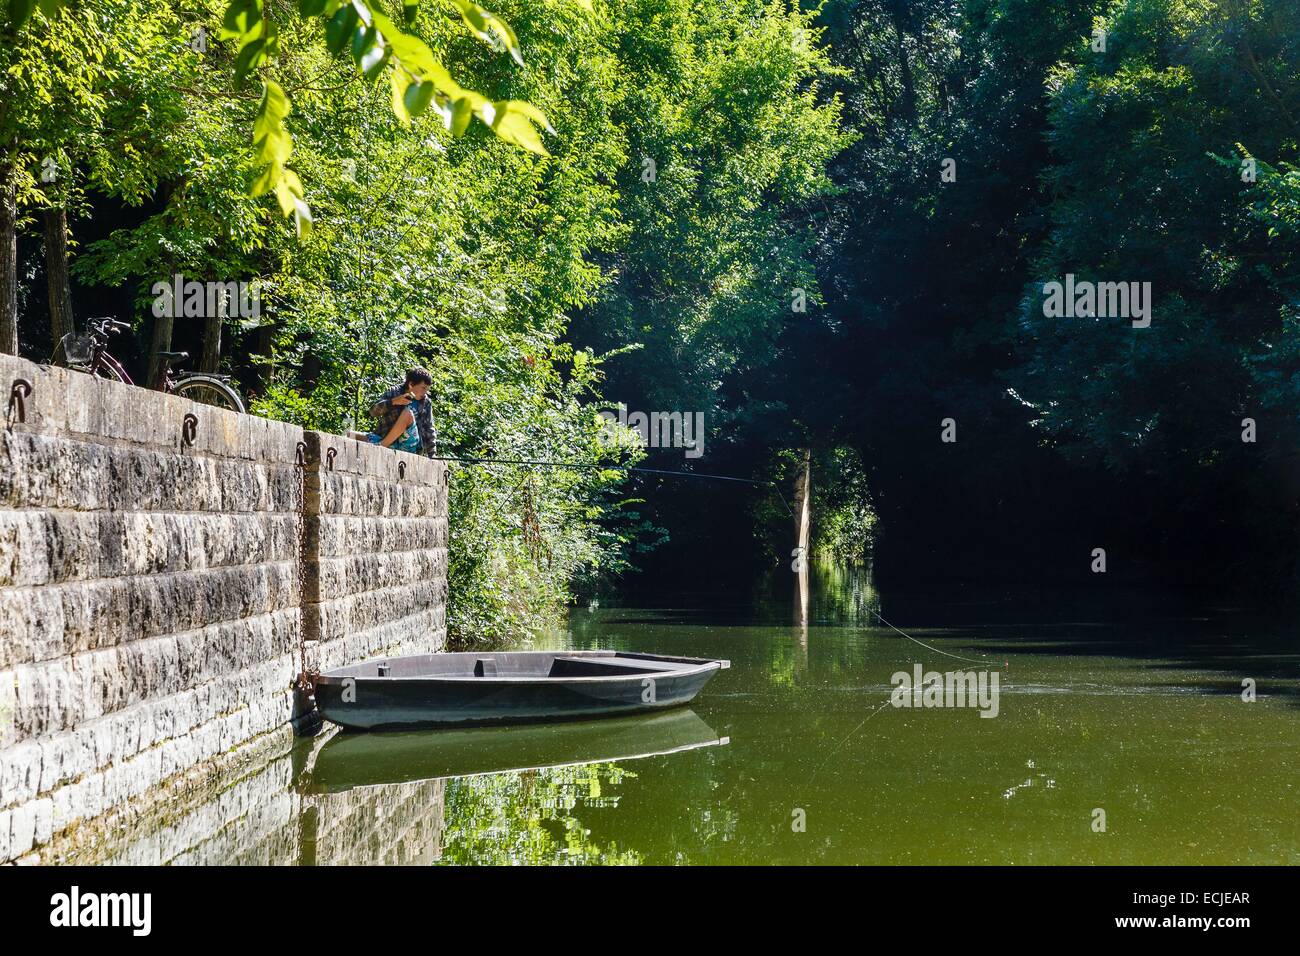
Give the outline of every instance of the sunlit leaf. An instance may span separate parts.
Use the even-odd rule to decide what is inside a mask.
[[[353,33],[351,43],[351,50],[354,61],[360,64],[365,55],[379,40],[378,31],[373,27],[360,26]]]
[[[358,18],[355,8],[350,5],[339,9],[329,20],[326,25],[326,43],[327,49],[332,55],[336,56],[340,54],[352,36],[358,22]]]
[[[543,156],[549,155],[534,125],[535,123],[553,133],[543,114],[529,103],[513,100],[495,103],[495,117],[489,124],[501,139]]]
[[[460,11],[465,23],[474,34],[489,45],[504,47],[519,65],[523,65],[522,52],[517,38],[513,30],[506,21],[470,0],[450,0]]]
[[[452,117],[450,128],[453,135],[459,137],[464,134],[473,115],[473,108],[470,98],[462,96],[452,103]]]
[[[280,171],[274,163],[267,166],[254,180],[250,188],[250,195],[256,198],[266,194],[274,187],[280,176]]]
[[[411,117],[405,106],[404,97],[406,91],[411,82],[409,75],[395,65],[390,74],[392,93],[392,108],[397,118],[407,125],[411,122]]]
[[[248,73],[265,62],[264,50],[267,42],[261,38],[252,40],[242,47],[237,55],[234,68],[236,79],[241,80],[245,78]]]
[[[379,43],[370,48],[362,58],[359,65],[367,80],[373,82],[381,73],[389,58],[389,51]]]
[[[404,94],[403,101],[408,114],[413,117],[419,115],[427,109],[432,99],[435,89],[434,84],[430,82],[423,82],[417,81],[408,86]]]

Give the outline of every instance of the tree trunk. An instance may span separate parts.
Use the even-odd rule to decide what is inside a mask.
[[[259,397],[264,394],[270,382],[273,371],[273,365],[270,359],[274,350],[275,326],[268,323],[258,327],[255,334],[254,354],[259,360],[252,368],[253,383],[251,388],[245,385],[246,390],[251,394]]]
[[[219,371],[219,363],[221,351],[221,339],[223,320],[223,310],[218,308],[215,315],[210,315],[206,318],[203,345],[203,351],[199,369],[204,372],[215,373]]]
[[[65,207],[46,208],[43,212],[45,236],[45,259],[52,338],[56,350],[64,335],[75,331],[75,322],[72,309],[68,272],[67,213]]]
[[[163,380],[163,364],[159,356],[161,352],[172,350],[172,340],[174,319],[170,314],[155,318],[149,356],[149,372],[147,382],[147,387],[156,389],[160,388]]]
[[[806,566],[810,539],[811,512],[810,449],[802,449],[799,454],[794,489],[794,505],[795,511],[794,526],[796,545],[800,550]]]
[[[794,489],[794,506],[795,510],[794,529],[798,556],[795,603],[795,623],[802,628],[807,628],[809,613],[809,554],[811,515],[811,494],[810,449],[802,449],[799,456]]]
[[[16,186],[11,163],[2,163],[0,167],[0,352],[18,355],[17,286]]]
[[[172,344],[175,316],[183,310],[183,298],[178,296],[171,303],[171,307],[165,311],[170,314],[155,317],[146,365],[147,377],[144,381],[146,387],[156,389],[161,387],[164,372],[163,365],[159,358],[159,352],[172,351]],[[165,273],[170,283],[177,271],[173,263],[169,261]]]

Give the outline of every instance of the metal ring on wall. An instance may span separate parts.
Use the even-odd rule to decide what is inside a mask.
[[[19,377],[12,384],[7,411],[7,427],[12,428],[15,418],[18,423],[25,423],[26,419],[25,399],[32,394],[33,387],[30,381]]]

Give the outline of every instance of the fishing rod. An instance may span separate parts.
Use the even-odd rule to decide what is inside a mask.
[[[435,460],[473,464],[493,464],[547,467],[570,470],[614,470],[680,478],[690,478],[723,481],[770,487],[775,490],[792,517],[794,513],[776,481],[743,478],[705,473],[679,471],[624,465],[577,462],[560,462],[544,460],[509,459],[449,456],[429,456]]]

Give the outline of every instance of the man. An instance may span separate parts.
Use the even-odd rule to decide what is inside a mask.
[[[404,384],[387,390],[371,407],[370,414],[378,420],[376,427],[366,438],[373,443],[430,456],[436,454],[436,432],[433,426],[431,401],[428,396],[432,380],[429,372],[417,366],[407,372]]]

